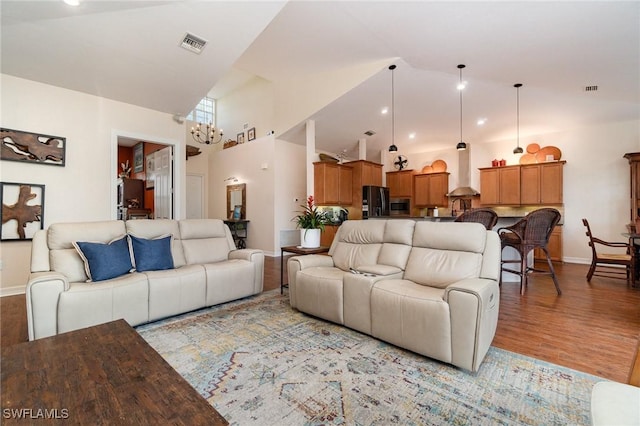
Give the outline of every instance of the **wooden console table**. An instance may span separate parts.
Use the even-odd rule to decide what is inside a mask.
[[[206,425],[228,425],[227,421],[132,328],[123,319],[113,322],[3,348],[1,352],[2,424],[58,424],[65,420],[71,424]]]
[[[317,248],[303,248],[300,246],[285,246],[281,248],[281,275],[280,279],[281,295],[285,287],[289,285],[284,283],[284,253],[286,252],[295,254],[299,255],[316,254],[320,254],[329,252],[330,247],[326,246],[321,246]]]

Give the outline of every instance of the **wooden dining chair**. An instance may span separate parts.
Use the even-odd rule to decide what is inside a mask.
[[[520,276],[520,294],[524,295],[528,282],[528,276],[532,273],[551,275],[558,295],[562,294],[547,247],[551,233],[560,220],[561,215],[558,210],[551,208],[543,208],[531,212],[513,225],[508,227],[502,227],[497,230],[501,240],[501,248],[511,247],[518,251],[521,260],[509,260],[501,259],[502,271],[509,272]],[[528,254],[537,247],[543,250],[547,260],[549,270],[536,269],[533,265],[528,264]],[[519,270],[505,268],[504,264],[519,263]],[[500,275],[500,284],[503,279]]]
[[[455,222],[475,222],[483,224],[487,230],[492,230],[495,225],[496,225],[498,220],[498,216],[496,212],[490,209],[484,208],[480,208],[476,209],[472,209],[466,211],[455,219]]]
[[[621,279],[625,279],[629,285],[632,283],[632,276],[633,258],[631,252],[632,248],[630,244],[625,242],[611,242],[600,239],[593,236],[587,219],[583,218],[582,221],[587,230],[586,235],[589,239],[589,245],[592,251],[592,261],[587,276],[587,281],[590,281],[593,276]],[[604,253],[599,251],[596,247],[607,247],[621,249],[625,249],[625,252],[613,253]]]

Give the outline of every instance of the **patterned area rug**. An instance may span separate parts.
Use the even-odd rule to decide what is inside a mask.
[[[406,351],[344,327],[325,322],[297,312],[289,306],[288,299],[276,290],[250,298],[138,327],[137,331],[233,425],[451,425],[498,425],[590,425],[590,394],[597,377],[492,347],[478,373],[471,373]]]

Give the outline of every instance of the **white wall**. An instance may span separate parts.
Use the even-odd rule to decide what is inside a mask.
[[[304,147],[275,139],[271,136],[264,136],[255,140],[213,153],[210,157],[209,165],[210,173],[210,203],[209,207],[210,217],[224,219],[226,215],[226,184],[246,183],[246,218],[250,220],[246,247],[264,250],[266,255],[279,254],[279,230],[284,229],[292,229],[296,226],[291,220],[299,206],[292,201],[296,197],[305,197],[305,180]],[[229,177],[236,177],[238,182],[224,182]]]
[[[0,162],[0,179],[4,182],[45,184],[44,227],[54,222],[107,220],[111,218],[115,207],[112,203],[112,179],[115,175],[116,160],[111,158],[115,150],[114,131],[135,135],[143,135],[159,141],[172,141],[177,144],[176,153],[184,153],[184,126],[177,125],[170,115],[131,105],[10,76],[2,74],[0,78],[2,89],[1,105],[2,117],[1,127],[65,137],[67,145],[65,167],[4,161]],[[2,265],[0,288],[3,295],[23,290],[28,278],[31,242],[2,242],[0,246]],[[185,155],[176,155],[176,173],[184,174]],[[178,215],[184,215],[185,204],[178,194]],[[184,180],[181,179],[179,191],[184,191]]]
[[[270,250],[273,245],[274,192],[274,177],[275,141],[273,136],[266,136],[230,148],[217,151],[210,156],[209,161],[210,176],[209,183],[210,194],[209,205],[209,217],[213,218],[226,219],[227,214],[226,205],[226,186],[230,184],[246,184],[246,218],[250,221],[248,229],[247,247],[266,250]],[[224,180],[230,177],[238,178],[238,182],[228,182]]]

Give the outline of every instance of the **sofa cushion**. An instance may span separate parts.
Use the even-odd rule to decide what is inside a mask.
[[[181,220],[179,223],[186,264],[203,264],[219,262],[227,260],[230,252],[236,248],[230,233],[229,229],[222,220],[216,219],[192,219],[188,220]]]
[[[416,224],[414,235],[414,245],[408,259],[404,278],[419,284],[440,288],[444,288],[452,283],[468,278],[477,278],[481,271],[487,232],[483,225],[476,223],[443,223],[421,222]]]
[[[95,222],[65,223],[51,224],[48,229],[46,238],[47,246],[49,250],[50,269],[59,272],[66,276],[70,282],[85,282],[88,278],[83,261],[73,244],[75,241],[86,241],[107,243],[127,233],[123,221],[97,221]]]
[[[108,243],[84,242],[79,241],[73,243],[81,257],[85,265],[85,270],[90,281],[102,281],[117,277],[131,272],[133,269],[127,236],[125,235]]]
[[[170,269],[174,269],[174,264],[171,249],[172,236],[170,235],[153,239],[146,239],[130,235],[134,258],[135,269],[139,272],[165,270]]]

